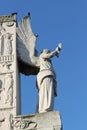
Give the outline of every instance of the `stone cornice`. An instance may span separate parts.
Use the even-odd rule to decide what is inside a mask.
[[[1,16],[0,15],[0,20],[1,24],[3,22],[8,22],[15,21],[16,23],[16,17],[17,13],[12,13],[11,15]]]

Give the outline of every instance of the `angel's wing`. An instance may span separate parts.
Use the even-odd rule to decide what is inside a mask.
[[[22,73],[27,74],[32,74],[36,73],[37,69],[38,57],[36,56],[36,52],[37,52],[35,48],[36,48],[36,41],[37,37],[32,31],[30,21],[30,15],[25,16],[18,24],[17,29],[17,54],[19,62],[19,66],[21,63],[23,64],[21,65],[25,67],[21,68],[20,65],[19,68]],[[32,70],[34,72],[29,72]],[[24,68],[25,70],[23,70]],[[24,71],[26,70],[26,72]]]

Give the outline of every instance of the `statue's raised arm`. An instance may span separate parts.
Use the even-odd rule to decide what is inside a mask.
[[[57,48],[53,51],[51,52],[50,50],[46,49],[43,50],[40,56],[41,56],[46,59],[53,58],[51,57],[57,56],[58,58],[61,48],[62,50],[62,43],[59,43]]]

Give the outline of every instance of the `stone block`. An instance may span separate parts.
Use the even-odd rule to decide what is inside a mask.
[[[60,113],[56,111],[51,111],[53,112],[47,112],[38,114],[28,115],[24,115],[16,116],[14,119],[14,130],[62,130],[62,125],[61,120]]]

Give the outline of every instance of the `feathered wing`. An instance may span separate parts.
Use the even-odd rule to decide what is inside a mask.
[[[30,15],[27,15],[29,16],[25,16],[18,24],[17,29],[17,54],[19,62],[21,62],[24,67],[20,69],[21,71],[22,73],[27,74],[35,74],[37,71],[38,57],[36,57],[36,48],[35,50],[36,46],[36,41],[37,37],[36,36],[32,31],[30,21]],[[29,72],[32,70],[34,72]],[[20,68],[20,66],[18,67]],[[26,70],[23,70],[24,69]]]

